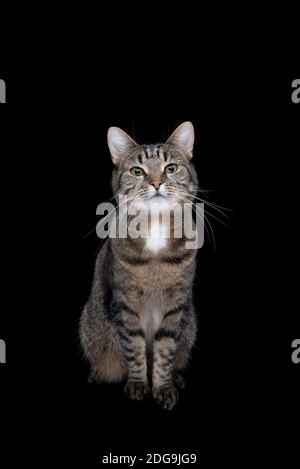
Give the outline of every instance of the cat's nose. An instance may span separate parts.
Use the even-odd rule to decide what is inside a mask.
[[[151,184],[156,190],[157,192],[162,184],[162,182],[160,181],[155,182],[151,183]]]

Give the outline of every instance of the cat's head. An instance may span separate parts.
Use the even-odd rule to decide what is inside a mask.
[[[154,203],[170,205],[176,203],[182,204],[188,200],[192,200],[197,191],[198,183],[196,173],[191,161],[193,155],[194,129],[191,122],[183,122],[172,134],[165,143],[153,145],[138,145],[131,137],[118,127],[111,127],[108,131],[108,145],[115,168],[113,175],[112,183],[114,194],[126,195],[129,200],[148,205]]]

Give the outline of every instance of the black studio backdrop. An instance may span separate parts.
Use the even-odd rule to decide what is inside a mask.
[[[222,69],[215,73],[193,72],[192,77],[175,78],[154,73],[151,80],[145,80],[145,72],[131,80],[112,81],[113,72],[103,81],[101,70],[87,66],[76,83],[63,75],[54,88],[50,86],[53,81],[41,73],[37,76],[7,75],[8,103],[1,107],[1,141],[3,190],[2,209],[5,216],[2,245],[5,286],[0,331],[7,344],[7,365],[1,365],[1,424],[3,447],[0,458],[6,457],[10,464],[19,461],[40,465],[44,460],[95,467],[107,453],[145,457],[146,453],[197,453],[199,467],[211,467],[220,462],[240,467],[248,460],[268,462],[273,456],[286,458],[286,447],[291,458],[295,449],[296,387],[297,366],[291,362],[291,343],[299,334],[297,309],[292,298],[297,285],[291,263],[296,262],[297,246],[292,207],[298,185],[295,160],[298,150],[298,126],[300,106],[291,102],[291,82],[298,74],[267,69]],[[199,253],[194,293],[199,322],[198,340],[187,376],[187,388],[181,393],[178,404],[170,413],[160,410],[151,398],[139,404],[126,399],[121,385],[90,385],[86,382],[88,367],[81,355],[78,338],[78,320],[90,291],[95,260],[100,242],[95,233],[97,205],[111,197],[110,183],[112,167],[106,141],[107,128],[112,125],[119,126],[141,143],[156,143],[164,140],[185,119],[194,122],[196,137],[194,161],[202,188],[207,189],[209,201],[230,209],[225,225],[210,218],[216,241],[216,251],[207,239]],[[288,435],[288,447],[282,443]]]

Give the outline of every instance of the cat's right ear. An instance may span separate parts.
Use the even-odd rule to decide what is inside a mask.
[[[108,131],[107,140],[108,138],[108,144],[111,155],[112,160],[115,166],[118,166],[130,148],[138,144],[124,131],[117,127],[110,127]]]

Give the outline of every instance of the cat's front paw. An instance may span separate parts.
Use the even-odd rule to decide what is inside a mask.
[[[163,407],[163,408],[167,410],[171,410],[175,405],[177,402],[179,395],[179,394],[175,386],[171,386],[167,388],[154,388],[153,391],[153,396],[159,405]]]
[[[139,382],[127,382],[125,386],[125,393],[130,399],[137,400],[139,401],[144,399],[149,392],[149,387],[147,383]]]

